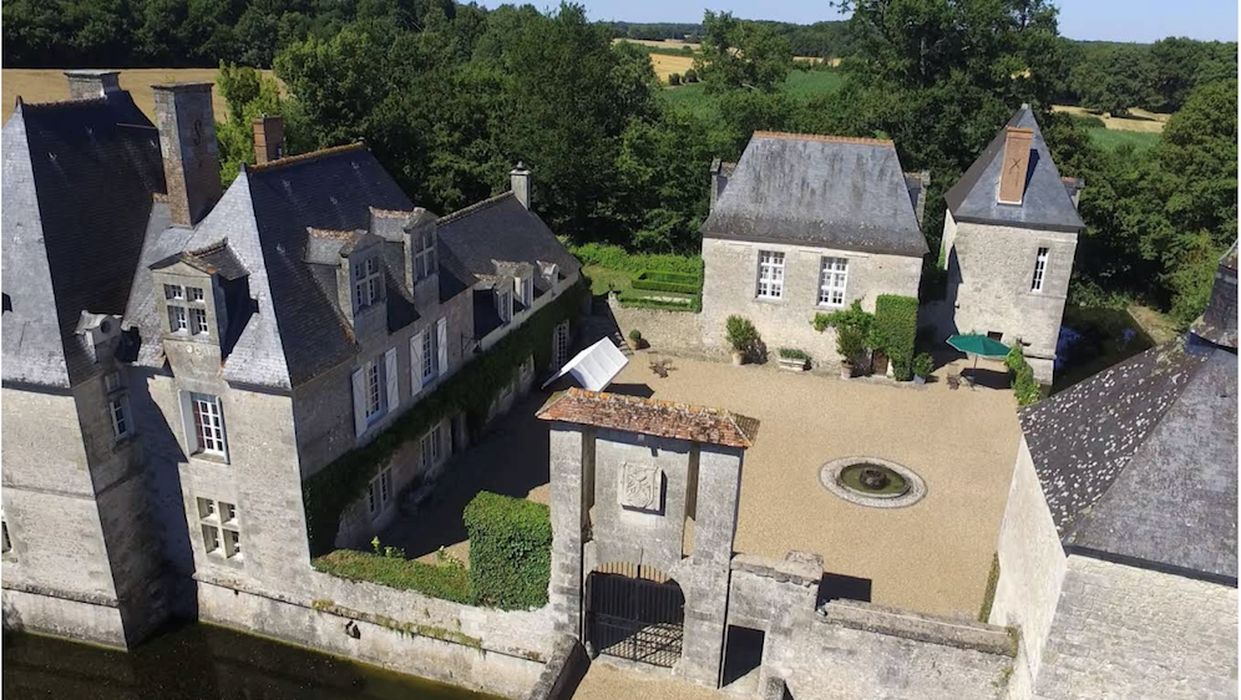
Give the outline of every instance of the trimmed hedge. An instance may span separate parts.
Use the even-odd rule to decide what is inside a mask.
[[[873,346],[886,354],[893,366],[893,372],[896,379],[906,381],[912,379],[912,367],[917,329],[918,299],[897,295],[884,294],[877,297],[870,339]]]
[[[484,491],[476,495],[466,507],[463,515],[470,542],[469,578],[475,604],[510,610],[542,607],[547,601],[550,576],[552,533],[549,508],[545,505]]]
[[[1020,345],[1014,345],[1005,359],[1005,364],[1013,374],[1012,387],[1019,406],[1026,406],[1034,403],[1042,398],[1042,389],[1035,378],[1032,368],[1025,359]]]
[[[617,298],[621,306],[627,308],[649,309],[669,311],[688,312],[696,312],[701,310],[701,299],[696,295],[683,301],[676,301],[651,297],[643,295],[622,294]]]
[[[700,256],[692,256],[669,254],[656,254],[630,253],[620,246],[597,243],[589,243],[569,249],[584,265],[593,265],[638,274],[648,270],[656,270],[685,273],[701,277],[703,270],[703,262]]]
[[[633,289],[667,292],[694,295],[700,293],[702,284],[701,279],[693,274],[645,270],[632,280]]]
[[[302,488],[311,556],[327,553],[333,548],[340,516],[351,503],[363,497],[370,481],[406,441],[420,439],[433,424],[448,416],[465,413],[472,428],[480,427],[485,420],[489,407],[502,388],[510,383],[527,357],[534,356],[536,371],[543,371],[550,361],[552,329],[560,322],[576,315],[587,289],[579,284],[567,290],[498,342],[488,351],[472,359],[429,394],[400,416],[371,442],[344,454],[302,482]]]
[[[398,589],[416,591],[436,598],[467,604],[473,602],[469,574],[458,562],[437,566],[398,557],[389,557],[372,553],[343,549],[333,551],[310,562],[315,569],[334,576],[350,580],[372,582]]]

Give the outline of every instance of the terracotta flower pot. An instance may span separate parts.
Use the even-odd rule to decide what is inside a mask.
[[[734,350],[731,354],[732,358],[732,361],[735,366],[740,366],[744,363],[745,355],[743,352],[737,351]]]

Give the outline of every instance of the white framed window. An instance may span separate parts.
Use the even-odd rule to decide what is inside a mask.
[[[428,230],[418,235],[415,244],[414,266],[415,276],[415,281],[423,280],[435,272],[435,242],[434,233]]]
[[[516,277],[514,280],[514,289],[515,299],[519,301],[524,307],[529,308],[533,300],[533,278],[526,278]]]
[[[437,363],[438,355],[436,349],[435,334],[428,329],[422,333],[421,377],[424,384],[432,380],[437,375]]]
[[[353,266],[354,288],[354,295],[356,310],[360,311],[373,305],[381,299],[381,279],[377,257],[371,256]]]
[[[172,333],[183,332],[188,329],[187,310],[185,307],[177,305],[168,305],[169,323],[169,328]]]
[[[202,308],[189,308],[190,316],[190,330],[193,335],[209,334],[206,310]]]
[[[226,441],[221,407],[218,397],[210,395],[197,393],[190,393],[190,401],[193,421],[194,437],[196,441],[196,451],[210,455],[226,457]]]
[[[382,411],[382,386],[379,363],[368,362],[365,367],[366,392],[365,415],[368,420],[373,420],[379,416]]]
[[[567,319],[556,326],[553,332],[552,346],[552,363],[554,368],[559,369],[564,363],[568,361],[568,355],[570,339],[570,327]]]
[[[165,296],[166,300],[181,300],[185,298],[184,288],[180,285],[166,284],[164,286]]]
[[[440,465],[446,456],[448,446],[447,423],[439,423],[432,427],[421,439],[421,455],[424,469],[429,469]]]
[[[188,287],[187,289],[188,295],[189,302],[204,302],[204,289],[197,287]]]
[[[129,409],[128,398],[120,372],[110,372],[103,377],[109,416],[115,441],[128,437],[131,434],[133,427]]]
[[[785,256],[783,252],[771,251],[759,251],[759,261],[756,296],[760,298],[778,299],[782,298],[785,267]]]
[[[1037,253],[1031,287],[1031,292],[1041,292],[1043,288],[1047,264],[1048,262],[1050,249],[1046,247],[1039,247]]]
[[[823,257],[821,265],[820,290],[818,304],[828,306],[843,306],[846,298],[848,263],[847,258]]]
[[[367,497],[368,510],[372,517],[382,514],[387,508],[393,494],[392,477],[392,467],[386,467],[380,473],[369,482]]]
[[[506,290],[497,292],[497,312],[502,323],[507,323],[511,321],[512,315],[512,295]]]
[[[197,509],[205,552],[209,555],[225,559],[241,560],[242,553],[239,521],[235,504],[200,497],[196,499]]]

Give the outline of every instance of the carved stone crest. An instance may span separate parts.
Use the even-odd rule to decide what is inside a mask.
[[[652,465],[624,463],[621,473],[620,501],[622,506],[644,510],[656,510],[660,507],[662,492],[662,470]]]

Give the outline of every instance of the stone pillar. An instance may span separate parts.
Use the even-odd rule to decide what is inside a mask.
[[[683,656],[677,671],[686,679],[713,688],[719,687],[727,618],[729,578],[739,499],[742,450],[712,445],[702,445],[700,451],[692,582],[687,582],[684,630]]]
[[[549,439],[550,513],[553,535],[549,600],[552,607],[555,631],[581,639],[583,577],[582,564],[583,524],[587,516],[584,506],[583,469],[587,448],[587,436],[581,426],[556,422],[552,424]]]
[[[120,91],[118,71],[94,70],[71,70],[63,72],[68,80],[70,100],[96,99],[104,97],[111,93]]]

